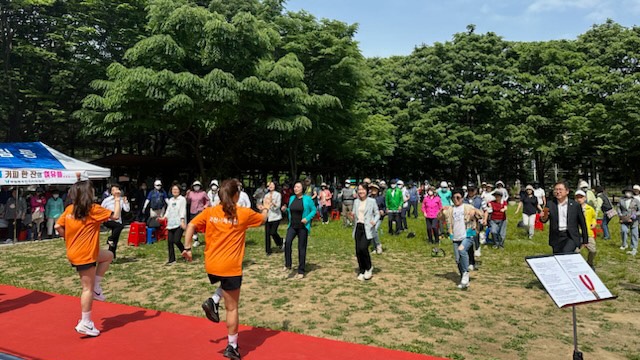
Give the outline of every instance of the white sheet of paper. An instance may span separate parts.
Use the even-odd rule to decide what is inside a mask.
[[[576,303],[583,301],[583,297],[579,291],[576,291],[576,286],[569,278],[553,255],[548,257],[532,258],[526,260],[557,306],[561,307],[567,304]]]
[[[596,296],[592,293],[580,279],[581,274],[586,280],[586,276],[590,280],[594,287],[595,291],[601,299],[614,297],[601,280],[580,254],[571,254],[569,255],[559,255],[555,257],[569,277],[571,279],[587,301],[596,300]]]

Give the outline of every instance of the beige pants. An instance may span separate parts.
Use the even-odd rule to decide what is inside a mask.
[[[595,238],[591,237],[589,237],[588,242],[585,247],[586,247],[589,253],[588,254],[587,262],[590,266],[594,267],[594,261],[597,251]]]

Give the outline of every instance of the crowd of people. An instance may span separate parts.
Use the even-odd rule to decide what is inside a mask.
[[[58,234],[64,238],[70,263],[78,272],[82,288],[81,317],[75,329],[85,335],[98,336],[100,332],[91,321],[92,300],[105,301],[100,283],[115,255],[122,226],[122,212],[133,211],[138,220],[144,219],[151,228],[162,222],[168,231],[168,266],[176,262],[175,246],[186,261],[192,261],[192,248],[199,245],[198,233],[204,234],[204,262],[209,281],[220,286],[201,305],[208,319],[219,323],[219,303],[224,298],[227,314],[228,344],[223,354],[230,359],[240,359],[238,348],[238,302],[242,280],[242,260],[244,256],[246,228],[264,225],[265,256],[273,255],[272,241],[284,254],[282,270],[288,279],[305,279],[307,243],[314,219],[323,225],[329,224],[329,212],[341,210],[342,225],[351,230],[358,264],[357,281],[372,280],[374,268],[371,253],[383,254],[381,224],[386,216],[388,236],[416,237],[409,229],[407,217],[423,215],[427,232],[426,241],[436,243],[447,238],[452,242],[454,258],[460,275],[459,289],[470,287],[470,272],[477,268],[476,258],[481,256],[482,245],[493,244],[494,249],[504,249],[506,242],[507,209],[510,196],[517,202],[516,214],[522,212],[520,224],[529,238],[533,237],[536,223],[549,223],[549,243],[554,254],[579,252],[582,247],[588,249],[588,264],[595,268],[597,222],[601,219],[604,239],[610,239],[608,224],[613,217],[619,217],[622,237],[622,250],[626,250],[630,239],[630,255],[636,255],[638,243],[638,211],[640,207],[640,186],[625,188],[620,201],[616,206],[601,186],[592,191],[586,182],[580,183],[573,199],[569,199],[569,186],[561,181],[554,185],[552,199],[548,201],[544,190],[537,184],[527,185],[519,194],[509,194],[503,182],[475,184],[455,188],[445,180],[436,187],[427,182],[417,184],[396,179],[374,181],[366,178],[360,183],[348,180],[337,190],[324,182],[316,187],[310,179],[282,185],[280,190],[275,182],[264,183],[254,191],[251,199],[238,179],[212,180],[206,192],[200,181],[194,181],[189,190],[175,182],[165,191],[161,181],[157,179],[149,192],[143,184],[135,195],[134,209],[118,184],[108,186],[99,206],[91,180],[81,179],[62,196],[55,190],[49,194],[39,189],[23,199],[15,189],[6,189],[9,194],[0,205],[5,217],[26,222],[26,214],[31,213],[30,223],[42,230],[42,224],[48,223],[47,236]],[[100,249],[99,235],[102,225],[112,231],[107,240],[108,249]],[[297,238],[298,266],[293,267],[292,248]],[[279,226],[287,219],[285,237],[279,235]],[[43,236],[39,230],[33,230],[34,236]]]

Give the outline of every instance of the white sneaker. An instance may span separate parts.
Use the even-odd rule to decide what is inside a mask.
[[[475,270],[475,269],[474,265],[469,265],[468,270],[470,272]]]
[[[93,293],[93,299],[99,301],[105,301],[106,299],[106,298],[103,293],[103,291],[100,285],[96,285],[94,288]]]
[[[627,254],[634,256],[636,256],[637,252],[637,249],[632,249],[632,250],[627,252]]]
[[[626,246],[622,246],[621,245],[620,250],[625,250],[629,247],[625,245]]]
[[[479,238],[480,244],[484,245],[485,243],[486,245],[486,236],[484,232],[481,232]]]
[[[370,280],[372,278],[373,274],[373,265],[370,269],[365,271],[364,275],[364,279],[366,280]]]
[[[477,257],[481,257],[481,248],[479,248],[474,251],[474,256]]]
[[[357,280],[363,281],[365,280],[365,276],[364,274],[360,274],[357,276]]]
[[[95,328],[94,324],[91,320],[87,323],[82,322],[82,320],[79,320],[77,325],[75,329],[78,333],[83,334],[89,336],[97,336],[101,333],[100,332],[99,330]]]
[[[470,282],[470,279],[469,272],[464,272],[462,276],[461,283],[462,286],[468,287]]]
[[[192,245],[193,248],[198,247],[200,245],[198,240],[195,240]]]
[[[381,246],[377,246],[376,249],[376,253],[378,254],[382,254],[383,250],[382,252],[382,248]]]

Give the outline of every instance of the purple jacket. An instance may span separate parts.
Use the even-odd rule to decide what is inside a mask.
[[[437,218],[438,212],[443,208],[442,203],[440,197],[436,195],[430,196],[426,195],[424,198],[422,206],[422,211],[426,218]]]

